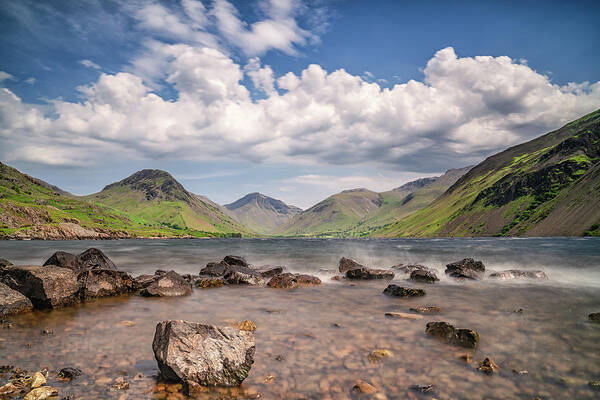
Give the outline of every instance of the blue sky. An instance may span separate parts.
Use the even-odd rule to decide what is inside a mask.
[[[447,169],[477,163],[490,154],[532,138],[600,107],[600,35],[598,2],[470,1],[331,1],[317,0],[201,1],[194,0],[113,2],[107,1],[1,1],[0,18],[0,160],[77,194],[88,194],[141,168],[166,168],[190,190],[225,204],[249,192],[258,191],[304,208],[344,188],[363,187],[379,191],[388,190],[414,178],[442,173]]]

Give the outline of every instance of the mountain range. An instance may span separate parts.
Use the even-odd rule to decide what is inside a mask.
[[[0,162],[0,237],[19,239],[64,239],[154,237],[226,237],[235,236],[370,237],[521,236],[561,236],[600,235],[600,109],[552,132],[489,157],[478,165],[449,170],[441,176],[418,179],[386,192],[377,193],[364,188],[345,190],[327,198],[304,211],[299,208],[259,193],[250,193],[236,201],[222,206],[203,196],[188,192],[169,172],[149,169],[141,170],[122,180],[108,185],[100,192],[85,196],[75,196],[57,187],[22,173]]]

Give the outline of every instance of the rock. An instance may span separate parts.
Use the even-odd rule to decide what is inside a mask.
[[[526,270],[504,270],[506,271],[495,272],[489,275],[489,278],[509,280],[507,279],[534,279],[547,280],[548,278],[547,274],[540,270],[534,270],[530,271]]]
[[[282,274],[283,272],[286,268],[283,266],[262,266],[255,269],[255,271],[259,273],[264,278],[272,277],[279,274]]]
[[[592,313],[588,315],[588,319],[591,321],[596,322],[600,322],[600,312],[598,313]]]
[[[354,393],[369,394],[373,394],[377,392],[376,388],[370,384],[362,380],[358,380],[353,387],[352,390]]]
[[[222,260],[231,266],[235,266],[250,267],[250,265],[243,257],[239,256],[228,255]]]
[[[427,314],[439,313],[443,310],[440,307],[436,306],[418,306],[410,308],[410,310],[418,313]]]
[[[168,271],[166,270],[158,269],[156,270],[155,271],[154,276],[160,276],[165,275]]]
[[[78,275],[78,279],[81,287],[81,293],[80,295],[82,300],[119,295],[134,291],[136,287],[133,280],[130,275],[123,271],[100,269],[90,269],[81,271]]]
[[[230,265],[224,261],[217,262],[211,262],[207,263],[206,267],[200,271],[200,275],[217,276],[219,277],[224,275],[230,269]]]
[[[594,381],[589,381],[588,384],[589,387],[596,391],[600,391],[600,381],[596,380]]]
[[[77,279],[77,274],[71,269],[52,266],[45,266],[23,265],[21,266],[12,266],[4,268],[1,272],[2,277],[1,281],[14,290],[18,291],[29,299],[35,308],[40,309],[56,308],[76,303],[79,301],[79,295],[80,285]]]
[[[340,273],[345,273],[350,270],[355,269],[361,268],[365,268],[365,266],[358,263],[355,260],[344,257],[342,257],[339,262],[339,266],[338,268]]]
[[[269,374],[263,380],[264,383],[269,384],[274,383],[276,380],[276,376]]]
[[[322,283],[320,279],[318,277],[310,275],[304,274],[296,274],[296,279],[299,285],[304,286],[309,286],[318,285]]]
[[[33,306],[30,300],[18,291],[12,289],[6,285],[0,282],[0,317],[4,317],[10,315],[31,311]]]
[[[412,272],[411,271],[410,277],[409,279],[416,282],[425,283],[434,283],[439,280],[439,279],[436,274],[430,271],[424,270],[416,270]]]
[[[223,286],[225,283],[224,279],[220,277],[200,277],[194,281],[194,286],[198,288],[214,288]]]
[[[137,291],[141,290],[146,288],[155,281],[156,277],[157,276],[153,275],[144,274],[133,278],[134,288]]]
[[[512,369],[512,372],[517,375],[527,375],[528,373],[528,371],[526,370],[522,370]]]
[[[113,387],[118,390],[128,390],[130,385],[123,377],[118,377]]]
[[[79,262],[76,255],[62,251],[56,251],[42,266],[52,265],[70,269],[74,270],[79,269]]]
[[[342,281],[346,279],[345,276],[337,275],[332,277],[331,276],[331,280],[338,281]]]
[[[168,297],[188,295],[192,293],[192,286],[182,277],[174,271],[170,271],[165,274],[158,276],[152,283],[140,292],[141,295],[147,297]]]
[[[431,393],[435,391],[435,386],[431,384],[427,384],[429,385],[411,385],[410,388],[411,390],[422,393]]]
[[[410,274],[415,271],[429,271],[433,273],[437,273],[437,270],[428,267],[420,264],[412,264],[406,265],[402,264],[398,264],[391,267],[392,269],[406,274]]]
[[[426,292],[422,289],[406,288],[393,284],[391,284],[385,289],[384,289],[383,293],[390,296],[403,297],[414,297],[425,296]]]
[[[59,251],[55,253],[43,264],[44,266],[51,265],[77,270],[98,269],[117,270],[117,268],[113,262],[100,250],[96,248],[90,248],[76,256],[70,253]]]
[[[257,327],[256,326],[251,320],[246,320],[239,322],[235,325],[237,329],[246,331],[253,332],[255,331]]]
[[[245,266],[237,265],[232,265],[223,277],[224,281],[228,284],[261,285],[265,283],[261,275],[250,268]]]
[[[469,329],[457,329],[446,322],[430,322],[426,324],[426,333],[431,336],[437,337],[448,343],[459,346],[469,348],[476,348],[479,341],[479,335],[476,331]]]
[[[6,267],[6,266],[10,266],[15,265],[6,259],[0,258],[0,269]]]
[[[219,327],[191,322],[171,320],[161,322],[157,325],[153,343],[153,348],[160,371],[164,378],[184,382],[188,387],[195,384],[205,386],[239,386],[248,375],[254,361],[255,345],[253,333],[229,327]]]
[[[374,279],[383,279],[390,280],[394,278],[394,273],[388,270],[376,269],[368,268],[366,267],[350,269],[346,273],[346,278],[351,279],[373,280]]]
[[[391,318],[407,319],[414,320],[423,319],[423,316],[415,314],[411,314],[398,312],[387,312],[386,311],[385,316]]]
[[[29,387],[32,389],[38,388],[42,386],[46,385],[46,378],[42,372],[37,372],[33,374],[29,380]]]
[[[272,288],[278,288],[289,289],[298,287],[299,285],[295,274],[289,273],[285,273],[273,276],[266,285]]]
[[[482,361],[480,362],[478,367],[477,368],[478,370],[487,374],[491,374],[495,372],[498,368],[498,366],[488,357],[487,357]]]
[[[70,367],[65,367],[60,370],[58,374],[58,378],[62,380],[70,381],[79,377],[82,373],[81,369]]]
[[[369,361],[374,362],[378,362],[385,358],[393,357],[394,353],[389,350],[385,349],[376,349],[371,352],[368,357]]]
[[[41,386],[43,387],[36,388],[30,391],[22,400],[45,400],[50,399],[54,396],[58,396],[58,389],[48,386]]]
[[[481,279],[485,271],[485,267],[481,261],[476,261],[472,258],[464,258],[466,259],[452,263],[446,265],[445,273],[450,276],[455,278],[462,279]]]

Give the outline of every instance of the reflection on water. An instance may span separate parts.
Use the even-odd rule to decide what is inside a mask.
[[[51,312],[36,312],[11,318],[14,327],[0,330],[0,364],[9,364],[32,370],[45,367],[54,372],[67,366],[80,368],[85,374],[68,384],[52,378],[49,383],[59,388],[61,396],[72,394],[78,399],[119,398],[128,399],[167,398],[157,391],[157,368],[151,347],[156,322],[166,319],[181,319],[221,325],[251,318],[256,324],[256,362],[240,390],[209,389],[205,398],[280,398],[339,399],[352,398],[351,388],[357,379],[363,379],[378,388],[377,398],[432,398],[409,390],[410,385],[435,384],[435,399],[570,399],[592,399],[598,396],[586,383],[600,378],[600,325],[587,322],[588,313],[600,311],[600,244],[599,240],[553,239],[507,240],[495,239],[434,240],[210,240],[78,242],[0,242],[0,256],[21,263],[40,263],[57,248],[77,252],[91,246],[101,247],[122,269],[138,274],[169,266],[183,273],[197,273],[202,265],[230,253],[245,255],[254,264],[287,264],[292,270],[333,270],[342,254],[382,267],[403,262],[421,262],[440,269],[443,264],[469,255],[482,259],[489,269],[522,268],[544,269],[551,277],[548,282],[512,283],[491,281],[456,283],[445,279],[437,285],[418,285],[427,289],[427,296],[417,299],[390,298],[381,293],[388,282],[335,282],[325,279],[323,285],[286,291],[268,288],[231,287],[197,290],[189,297],[162,299],[131,297],[111,298]],[[445,320],[456,326],[477,329],[482,337],[477,351],[455,348],[424,335],[426,321]],[[421,320],[387,319],[383,313],[390,311],[409,312],[409,308],[422,304],[438,305],[445,309],[441,315],[426,315]],[[501,369],[491,377],[476,370],[476,363],[489,355]],[[367,356],[374,349],[390,349],[394,355],[375,364]],[[120,376],[131,383],[127,392],[111,388]],[[471,365],[459,357],[468,352],[472,355]],[[529,371],[524,375],[514,374],[512,370]],[[52,330],[52,335],[41,335],[42,330]]]

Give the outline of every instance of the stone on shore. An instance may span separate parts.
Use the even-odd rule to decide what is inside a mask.
[[[256,268],[255,267],[255,271],[259,273],[264,278],[269,278],[283,273],[286,268],[287,267],[281,266],[276,266],[266,265],[268,266],[263,266]]]
[[[490,274],[489,278],[508,280],[511,279],[534,279],[547,280],[548,278],[547,274],[543,271],[539,270],[504,270],[506,271],[495,272]]]
[[[296,274],[296,279],[299,285],[302,286],[309,286],[318,285],[322,283],[322,281],[318,277],[310,275],[304,274]]]
[[[459,279],[470,279],[474,280],[481,279],[485,271],[485,266],[481,261],[477,261],[472,258],[465,258],[463,260],[451,263],[446,265],[445,273],[451,277]]]
[[[238,265],[230,265],[228,270],[223,277],[224,281],[228,284],[236,284],[251,285],[255,286],[264,284],[264,280],[260,274],[252,269],[246,266]]]
[[[134,289],[137,290],[141,290],[146,288],[155,281],[156,277],[156,275],[143,274],[133,278],[134,285]]]
[[[416,270],[412,272],[411,271],[410,277],[409,279],[416,282],[423,283],[434,283],[439,280],[439,279],[435,273],[427,270]]]
[[[28,298],[36,309],[47,309],[56,308],[77,303],[79,300],[80,285],[77,278],[77,273],[70,269],[52,266],[19,265],[21,266],[10,266],[1,270],[2,282],[14,290],[19,292]]]
[[[228,265],[232,266],[237,265],[235,266],[250,267],[250,264],[246,261],[244,257],[231,255],[228,255],[224,257],[223,261],[227,263]]]
[[[393,284],[391,284],[385,289],[384,289],[383,293],[390,296],[401,297],[416,297],[425,296],[426,292],[422,289],[406,288]]]
[[[21,293],[15,290],[0,282],[0,317],[3,317],[15,314],[27,312],[32,310],[33,306],[30,300]]]
[[[82,271],[78,275],[78,280],[81,286],[81,300],[120,295],[134,291],[135,285],[133,280],[130,275],[123,271],[99,269],[91,269]]]
[[[367,268],[366,266],[361,268],[357,268],[346,271],[346,278],[351,279],[362,280],[366,280],[383,279],[390,280],[394,278],[394,273],[388,270]]]
[[[100,269],[111,270],[117,270],[116,265],[100,250],[96,248],[90,248],[77,255],[61,251],[56,252],[42,265],[47,266],[52,265],[75,270]]]
[[[165,274],[158,276],[152,283],[140,292],[140,295],[147,297],[171,297],[188,295],[192,293],[192,285],[181,276],[174,271],[170,271]]]
[[[254,361],[255,345],[254,336],[252,332],[237,329],[230,327],[220,327],[185,321],[170,320],[158,323],[153,342],[153,350],[160,370],[163,377],[169,380],[181,381],[189,388],[197,385],[208,386],[239,386],[248,375]]]
[[[200,271],[200,275],[216,276],[217,277],[223,276],[230,268],[229,264],[224,261],[218,262],[211,262],[207,263],[205,268]]]
[[[426,332],[428,335],[436,337],[450,344],[467,348],[476,348],[479,341],[479,333],[470,329],[458,329],[446,322],[440,321],[438,322],[430,322],[426,324]]]
[[[339,262],[339,266],[338,268],[340,273],[345,273],[350,270],[355,269],[361,268],[365,268],[365,266],[360,264],[354,260],[344,257],[342,257]]]

